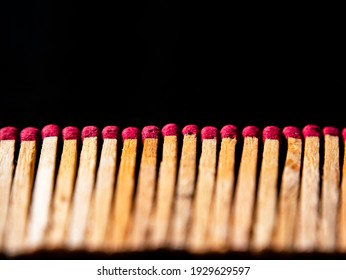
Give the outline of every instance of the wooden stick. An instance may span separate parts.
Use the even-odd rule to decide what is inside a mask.
[[[198,169],[196,185],[196,190],[192,205],[191,226],[187,238],[187,249],[193,252],[199,253],[207,251],[207,234],[209,218],[209,214],[211,209],[211,203],[214,190],[217,158],[217,146],[219,138],[219,132],[217,128],[212,126],[206,126],[201,129],[202,149]]]
[[[236,185],[234,199],[233,207],[231,210],[231,225],[229,237],[230,245],[231,249],[235,251],[248,251],[250,242],[250,237],[252,226],[257,177],[258,139],[260,131],[256,126],[248,126],[243,129],[242,134],[244,140],[242,154],[239,169]]]
[[[102,250],[106,239],[106,231],[109,218],[115,182],[117,163],[117,153],[119,130],[118,126],[106,126],[102,131],[103,144],[101,154],[96,180],[94,193],[92,199],[89,212],[89,221],[87,226],[86,239],[86,248],[91,251]]]
[[[160,133],[160,129],[155,126],[145,126],[142,130],[143,148],[141,161],[139,169],[138,181],[132,220],[131,228],[128,241],[129,249],[137,251],[145,249],[147,246],[147,238],[150,214],[151,213],[156,185],[157,169],[157,158],[158,142]]]
[[[302,155],[302,138],[300,128],[292,126],[288,126],[283,129],[283,134],[287,140],[287,151],[281,182],[278,205],[278,213],[276,219],[272,247],[274,251],[287,252],[291,252],[292,250],[293,241],[296,219],[296,210],[298,202],[298,197],[300,182],[301,163]]]
[[[107,231],[106,250],[115,251],[126,251],[126,239],[130,222],[136,178],[135,179],[138,140],[140,133],[139,129],[135,127],[127,127],[122,132],[123,145],[121,159],[114,194],[113,204],[111,211],[111,215]]]
[[[303,128],[303,135],[305,139],[301,186],[299,195],[297,225],[294,243],[294,247],[297,252],[310,252],[314,251],[316,247],[317,233],[318,204],[319,200],[320,180],[320,128],[315,125],[308,125]]]
[[[257,197],[255,208],[253,231],[251,247],[253,251],[261,251],[268,250],[271,244],[275,219],[277,195],[279,166],[279,150],[281,134],[280,128],[275,126],[267,126],[262,130],[264,145],[262,157],[262,161],[258,184]]]
[[[336,248],[337,232],[337,221],[339,197],[340,170],[339,161],[339,130],[335,127],[326,127],[323,129],[324,139],[324,158],[322,182],[320,209],[320,215],[318,224],[317,243],[317,250],[327,253],[334,252]]]
[[[34,184],[31,205],[29,210],[28,225],[27,233],[25,242],[26,250],[30,252],[40,249],[43,243],[48,223],[49,211],[55,180],[55,171],[57,151],[60,129],[57,125],[51,124],[42,128],[41,135],[43,140],[42,143],[41,151]]]
[[[31,195],[35,171],[37,148],[40,132],[36,127],[26,127],[20,133],[20,137],[21,143],[14,176],[9,205],[7,221],[6,220],[4,247],[6,254],[11,256],[20,254],[24,252],[24,242],[26,231],[28,213],[31,200]]]
[[[14,156],[18,134],[18,130],[16,127],[8,126],[0,129],[0,192],[0,251],[2,250],[4,235],[6,221],[8,210],[13,175],[14,169]]]
[[[167,124],[162,128],[163,142],[163,154],[159,169],[158,180],[156,195],[156,200],[153,208],[149,231],[149,236],[148,241],[150,249],[167,248],[168,228],[171,216],[173,201],[175,191],[177,163],[178,143],[178,126],[175,124]]]
[[[66,233],[68,216],[69,210],[71,206],[71,203],[76,174],[78,153],[78,145],[80,137],[80,132],[78,128],[73,126],[67,126],[62,131],[63,145],[61,157],[54,190],[52,203],[50,209],[50,215],[45,240],[45,247],[48,249],[55,249],[62,248]]]
[[[182,129],[183,139],[182,150],[179,164],[175,198],[173,204],[173,212],[169,232],[168,231],[169,246],[176,250],[181,250],[185,248],[186,244],[187,234],[191,213],[191,205],[195,187],[197,164],[197,135],[199,131],[198,126],[194,125],[187,125]]]
[[[341,253],[345,253],[346,251],[346,129],[345,127],[342,131],[343,144],[344,146],[343,148],[344,150],[342,168],[342,175],[341,179],[340,196],[339,201],[338,216],[337,237],[337,251]]]
[[[99,129],[94,126],[85,126],[82,131],[82,147],[75,186],[75,190],[71,207],[70,218],[66,242],[67,249],[74,250],[84,248],[85,237],[88,220],[88,214],[90,203],[95,181],[97,160]]]

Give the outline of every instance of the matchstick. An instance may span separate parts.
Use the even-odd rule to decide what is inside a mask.
[[[306,125],[302,131],[305,141],[304,146],[303,163],[301,183],[298,205],[298,213],[296,225],[296,230],[294,244],[295,252],[311,252],[316,249],[317,233],[318,209],[320,185],[320,137],[321,133],[320,128],[316,125]]]
[[[342,131],[341,136],[342,134],[343,148],[344,151],[343,156],[342,169],[340,189],[339,203],[338,212],[337,238],[337,252],[344,253],[346,252],[346,129],[345,127]]]
[[[55,180],[55,173],[57,150],[60,131],[60,127],[54,124],[44,126],[41,131],[42,145],[33,188],[32,199],[29,211],[28,223],[28,227],[26,235],[26,240],[25,242],[26,250],[33,251],[40,249],[43,243],[48,223],[49,212]]]
[[[3,242],[4,234],[9,202],[13,175],[15,166],[14,162],[15,152],[18,135],[18,129],[12,126],[8,126],[0,129],[0,251],[4,243]]]
[[[128,127],[122,130],[122,137],[123,145],[119,168],[117,176],[116,184],[110,218],[107,231],[106,250],[115,251],[126,251],[126,239],[128,234],[128,230],[130,222],[136,180],[135,175],[138,144],[138,139],[140,135],[140,130],[135,127]]]
[[[130,250],[138,251],[147,248],[147,237],[149,224],[149,220],[152,208],[156,185],[157,173],[157,154],[159,137],[161,132],[159,128],[153,125],[145,126],[142,130],[142,135],[143,147],[141,160],[139,170],[138,180],[134,205],[131,228],[128,241],[129,249]]]
[[[91,251],[102,250],[104,244],[106,239],[106,231],[109,218],[113,194],[115,185],[116,171],[119,128],[116,126],[105,126],[102,131],[103,144],[96,179],[95,188],[90,207],[86,236],[86,248]]]
[[[4,247],[6,254],[11,255],[9,256],[20,254],[24,252],[24,245],[27,223],[27,218],[31,200],[31,196],[35,172],[37,151],[37,147],[40,136],[40,130],[34,127],[26,127],[20,131],[20,148],[14,175],[12,188],[11,192],[7,219],[5,229]]]
[[[156,198],[151,217],[148,242],[151,249],[165,248],[167,244],[168,227],[171,219],[171,214],[173,206],[173,200],[175,191],[178,149],[178,135],[179,129],[176,124],[167,124],[161,130],[163,138],[163,154],[159,169]]]
[[[84,248],[85,237],[88,220],[88,215],[90,203],[95,181],[97,161],[99,131],[96,126],[87,126],[83,128],[81,135],[82,141],[82,147],[77,174],[73,199],[71,207],[70,218],[66,242],[65,244],[67,249],[74,250],[79,250]]]
[[[324,156],[323,171],[320,204],[320,213],[318,225],[317,242],[317,250],[321,252],[328,253],[334,252],[336,248],[337,232],[337,221],[339,198],[340,169],[339,154],[339,130],[335,127],[328,126],[323,128],[324,142]]]
[[[207,241],[210,251],[223,252],[227,250],[227,239],[229,228],[229,218],[234,188],[235,174],[234,175],[235,167],[235,150],[238,137],[238,130],[236,126],[232,125],[226,125],[220,130],[221,138],[221,144],[217,168],[215,188],[215,194],[212,203],[209,226],[208,227],[208,241]]]
[[[201,154],[198,169],[195,194],[192,204],[191,226],[188,233],[187,242],[187,249],[195,253],[201,253],[207,251],[207,234],[209,218],[209,214],[211,210],[211,205],[215,182],[218,143],[219,139],[219,132],[217,128],[212,126],[207,126],[202,128],[201,132],[202,146]]]
[[[281,181],[278,205],[278,213],[276,219],[273,237],[272,248],[274,251],[285,252],[290,252],[292,251],[294,231],[296,224],[296,210],[298,202],[298,195],[299,191],[301,174],[302,150],[303,145],[301,132],[299,128],[294,126],[287,126],[283,128],[282,132],[286,139],[287,143],[287,150]]]
[[[250,243],[250,236],[252,228],[253,218],[253,212],[255,200],[257,177],[257,165],[259,138],[260,130],[255,126],[247,126],[242,130],[243,142],[243,147],[234,196],[233,206],[231,210],[231,223],[229,237],[229,245],[233,251],[248,251]]]
[[[262,251],[270,249],[275,219],[277,195],[279,166],[279,150],[281,134],[280,128],[275,126],[268,126],[263,129],[262,133],[264,145],[263,150],[261,167],[259,177],[257,192],[257,196],[255,208],[253,230],[251,244],[251,249],[255,251]]]
[[[186,125],[182,130],[183,138],[182,149],[179,163],[177,179],[176,192],[173,204],[173,212],[168,234],[169,246],[175,250],[181,250],[185,249],[188,229],[191,213],[191,208],[192,200],[195,188],[197,160],[197,142],[199,131],[198,126],[192,124],[190,125]]]
[[[53,198],[50,209],[50,216],[45,241],[45,247],[48,249],[53,249],[62,248],[66,233],[69,209],[70,209],[76,175],[78,155],[78,146],[80,139],[80,132],[78,128],[73,126],[67,126],[62,131],[63,145],[61,157],[55,185],[53,193]]]

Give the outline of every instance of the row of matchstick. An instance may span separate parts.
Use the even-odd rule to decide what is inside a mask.
[[[59,249],[110,252],[142,251],[161,248],[197,252],[259,251],[268,250],[283,252],[343,252],[346,248],[346,186],[341,169],[340,137],[346,135],[337,128],[308,125],[302,129],[292,126],[283,127],[269,126],[261,130],[255,126],[245,126],[241,132],[233,125],[226,125],[221,129],[211,126],[204,127],[200,130],[196,125],[187,125],[181,131],[176,124],[168,124],[163,127],[147,126],[140,130],[134,126],[121,130],[116,126],[105,126],[101,132],[96,126],[86,126],[80,131],[77,127],[69,126],[60,131],[58,125],[50,124],[40,130],[33,127],[24,128],[20,132],[14,127],[3,127],[0,132],[0,252],[11,256],[43,249]],[[236,145],[242,145],[239,166],[236,170]],[[286,140],[285,155],[280,155],[280,144]],[[280,156],[285,158],[283,169],[279,168]],[[61,153],[57,154],[61,137]],[[323,147],[323,159],[320,154]]]

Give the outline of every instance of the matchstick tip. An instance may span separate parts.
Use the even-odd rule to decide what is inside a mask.
[[[219,132],[217,128],[213,126],[206,126],[201,129],[201,140],[213,139],[218,140],[219,136]]]
[[[255,126],[250,125],[243,128],[242,132],[242,136],[245,137],[254,137],[259,138],[260,133],[260,129],[259,128]]]
[[[280,140],[281,136],[281,129],[279,127],[275,126],[267,126],[263,129],[262,133],[263,141],[264,141],[268,139],[276,140]]]
[[[18,136],[18,129],[16,127],[12,126],[8,126],[0,129],[0,140],[16,140]]]
[[[182,130],[182,134],[185,135],[197,135],[199,131],[199,129],[197,125],[191,124],[190,125],[186,125]]]
[[[220,131],[221,137],[222,138],[232,138],[237,139],[238,137],[238,128],[236,126],[232,125],[226,125],[222,127]]]
[[[34,127],[27,127],[23,129],[22,129],[20,133],[20,140],[23,141],[38,141],[40,136],[40,130],[38,128]]]
[[[58,125],[53,124],[49,124],[49,125],[44,126],[41,131],[41,134],[42,138],[49,137],[55,137],[59,136],[60,132],[60,129]]]
[[[123,129],[122,133],[122,137],[123,141],[127,139],[138,139],[140,134],[140,130],[136,127],[128,127],[124,129]]]
[[[304,127],[302,131],[304,138],[309,137],[320,137],[321,135],[321,131],[319,126],[311,124],[309,124]]]
[[[162,129],[161,131],[163,136],[178,136],[179,130],[179,128],[177,124],[171,123],[170,124],[166,124]]]
[[[339,136],[339,129],[336,127],[328,126],[323,128],[323,132],[324,136],[328,135],[333,136]]]
[[[341,133],[344,141],[346,141],[346,128],[343,128],[342,132]]]
[[[80,136],[80,132],[79,128],[78,128],[74,126],[67,126],[62,130],[62,134],[63,140],[77,140]]]
[[[289,138],[293,138],[300,139],[302,138],[301,131],[298,127],[292,126],[287,126],[283,128],[282,132],[286,139]]]
[[[83,141],[85,139],[83,138],[98,137],[99,135],[99,131],[98,127],[94,126],[85,126],[82,130],[82,132],[81,137]]]
[[[118,126],[114,126],[110,125],[109,126],[105,126],[102,130],[102,138],[105,139],[118,139],[119,137],[119,131],[120,131]]]
[[[160,131],[159,127],[153,125],[149,125],[144,127],[143,126],[142,133],[142,139],[143,141],[148,138],[152,138],[156,139],[159,138],[160,132]]]

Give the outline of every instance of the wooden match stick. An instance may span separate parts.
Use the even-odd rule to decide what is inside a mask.
[[[33,189],[31,206],[29,210],[28,225],[25,244],[27,250],[32,251],[37,250],[42,246],[44,239],[48,223],[50,205],[52,198],[53,189],[55,181],[55,174],[57,151],[60,129],[57,125],[53,124],[44,126],[41,132],[42,140],[42,145]]]
[[[281,134],[280,128],[275,126],[268,126],[263,129],[262,134],[264,143],[261,167],[259,177],[255,210],[251,248],[255,251],[259,251],[268,250],[271,244],[275,219],[277,195],[279,166],[279,150]]]
[[[151,249],[165,248],[167,245],[168,226],[171,219],[171,214],[173,206],[173,200],[175,191],[178,149],[178,135],[179,129],[176,124],[167,124],[162,128],[163,142],[163,154],[159,169],[156,198],[151,217],[148,242]]]
[[[114,195],[110,219],[107,231],[106,249],[112,251],[126,251],[126,240],[128,233],[132,208],[136,180],[135,175],[138,143],[138,139],[140,135],[139,129],[135,127],[127,127],[122,132],[123,147],[121,157]]]
[[[187,125],[182,129],[183,139],[182,150],[179,163],[175,198],[173,204],[173,212],[168,236],[169,242],[169,246],[176,250],[181,250],[185,248],[191,213],[191,206],[195,187],[197,164],[197,136],[199,132],[198,126],[191,124],[193,125]]]
[[[342,253],[346,252],[346,128],[342,129],[342,134],[344,149],[342,168],[342,173],[340,189],[339,205],[338,210],[338,216],[337,237],[337,251],[341,253]]]
[[[0,129],[0,192],[0,251],[4,243],[3,242],[4,234],[9,202],[13,175],[14,169],[14,157],[18,135],[18,130],[16,127],[8,126]]]
[[[45,241],[45,247],[51,249],[62,248],[66,233],[69,209],[70,209],[75,181],[77,167],[78,153],[78,145],[80,138],[80,132],[78,128],[73,126],[67,126],[62,131],[63,145],[62,152],[54,189],[53,198],[50,209],[50,216]]]
[[[4,249],[7,254],[11,256],[12,255],[20,254],[24,252],[24,244],[27,222],[27,218],[31,200],[31,195],[36,165],[37,147],[40,135],[40,131],[34,127],[26,127],[20,131],[20,138],[21,142],[16,166],[10,198],[8,213],[5,229]]]
[[[142,135],[143,147],[141,160],[139,170],[138,180],[134,205],[131,228],[128,241],[129,249],[137,251],[147,248],[147,237],[149,224],[149,220],[152,208],[156,185],[157,173],[157,154],[159,137],[161,132],[158,127],[152,125],[146,126],[142,129]]]
[[[272,245],[273,251],[288,252],[292,251],[293,240],[296,220],[296,210],[298,202],[298,197],[300,182],[302,154],[302,147],[303,145],[301,132],[299,128],[294,126],[287,126],[282,131],[287,141],[287,149],[285,162],[281,179],[281,182],[278,205],[278,213],[276,219]]]
[[[88,215],[90,203],[95,181],[97,161],[99,131],[96,126],[87,126],[83,128],[81,135],[82,139],[82,146],[76,180],[74,194],[71,209],[66,242],[66,248],[72,250],[84,248],[85,237],[88,220]]]
[[[209,218],[209,214],[211,210],[211,204],[214,191],[216,170],[217,154],[217,148],[219,137],[219,132],[217,128],[212,126],[207,126],[202,128],[201,132],[202,146],[201,154],[198,169],[195,194],[192,204],[191,226],[188,233],[187,240],[187,246],[188,250],[198,253],[200,252],[204,252],[208,249],[207,242],[207,234]]]
[[[320,186],[320,137],[321,133],[320,128],[316,125],[306,125],[302,131],[305,141],[304,146],[303,163],[301,183],[298,205],[297,222],[294,244],[295,251],[300,252],[311,252],[316,249],[317,233],[318,210]]]
[[[115,183],[117,163],[117,153],[119,130],[118,126],[105,126],[102,131],[103,144],[100,159],[96,180],[94,193],[92,197],[89,214],[89,219],[87,227],[86,240],[86,248],[91,251],[102,250],[106,237],[106,231],[109,219],[114,187],[115,187]]]
[[[215,194],[212,203],[209,226],[208,227],[208,245],[211,251],[217,251],[221,252],[227,250],[227,240],[229,228],[229,219],[234,187],[235,176],[234,172],[235,164],[235,151],[238,135],[238,130],[236,126],[232,125],[226,125],[220,130],[221,138],[221,145],[217,169],[215,188]]]
[[[339,198],[340,169],[339,154],[339,131],[337,127],[323,127],[324,143],[324,158],[320,205],[320,213],[318,225],[317,242],[317,249],[318,251],[330,253],[335,251],[337,238],[337,221]]]
[[[233,208],[231,210],[231,226],[229,236],[230,248],[235,251],[248,251],[250,243],[250,236],[252,228],[253,217],[253,213],[255,198],[257,178],[257,165],[259,138],[260,130],[255,126],[247,126],[242,130],[243,141],[244,139],[242,154],[237,179],[233,204]]]

